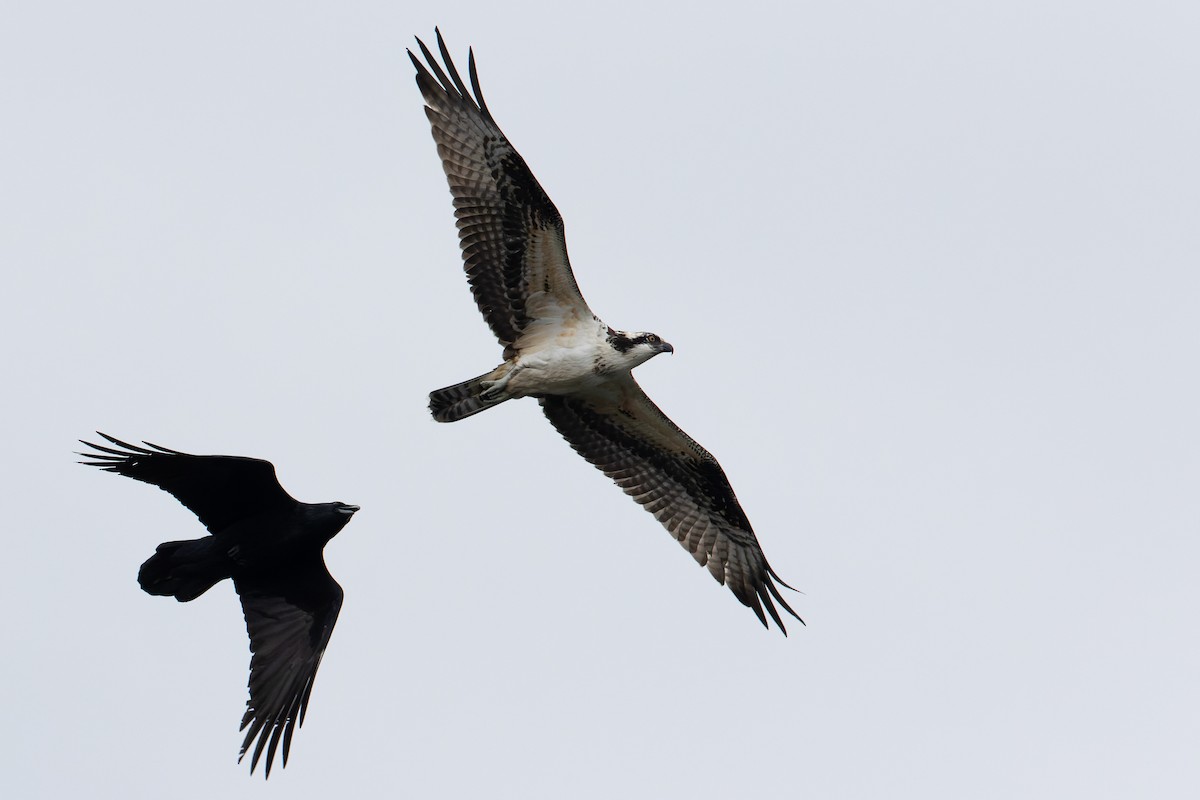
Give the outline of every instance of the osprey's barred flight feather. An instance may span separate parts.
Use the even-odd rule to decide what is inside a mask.
[[[568,261],[562,220],[555,206],[495,122],[483,98],[471,52],[468,91],[438,31],[437,40],[443,66],[420,39],[416,40],[426,63],[409,53],[453,198],[465,270],[478,308],[504,348],[504,363],[482,376],[430,393],[430,409],[439,422],[457,421],[515,397],[537,397],[546,416],[576,451],[652,513],[685,548],[767,626],[767,613],[786,635],[776,603],[798,620],[776,585],[787,586],[770,567],[718,461],[659,410],[633,379],[631,370],[659,353],[673,352],[672,346],[651,333],[629,333],[611,329],[589,309],[579,290]]]
[[[268,778],[277,748],[282,744],[282,763],[286,767],[294,728],[303,723],[316,674],[342,605],[343,591],[329,573],[323,559],[323,546],[344,527],[359,507],[342,503],[309,504],[296,501],[278,483],[273,465],[265,460],[221,455],[193,455],[150,444],[135,446],[100,433],[113,447],[81,442],[97,452],[80,453],[90,459],[81,463],[149,483],[167,491],[198,517],[212,535],[189,541],[165,542],[141,567],[137,579],[146,593],[174,597],[182,603],[196,598],[223,579],[231,578],[242,605],[252,653],[247,707],[240,725],[245,734],[238,761],[252,748],[251,773],[265,752],[265,774]]]

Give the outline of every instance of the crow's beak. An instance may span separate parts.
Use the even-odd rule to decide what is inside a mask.
[[[351,515],[360,510],[360,507],[356,505],[343,504],[338,510],[339,512],[344,514]]]

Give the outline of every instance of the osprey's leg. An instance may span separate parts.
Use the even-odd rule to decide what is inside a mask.
[[[519,373],[524,367],[519,364],[511,366],[500,378],[493,380],[485,380],[480,383],[482,390],[479,396],[486,401],[500,400],[506,387],[513,377]]]

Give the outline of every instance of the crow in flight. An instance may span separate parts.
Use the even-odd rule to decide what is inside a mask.
[[[287,762],[294,726],[303,723],[315,676],[342,604],[343,591],[328,571],[323,559],[323,546],[344,527],[359,507],[339,502],[312,504],[295,501],[278,483],[273,465],[266,460],[222,455],[196,456],[147,443],[142,448],[100,433],[114,448],[79,440],[97,452],[79,453],[90,460],[79,462],[158,486],[194,512],[212,535],[195,540],[163,542],[139,570],[138,581],[147,593],[191,601],[225,578],[231,578],[243,608],[252,651],[247,708],[240,729],[248,729],[239,754],[239,762],[253,743],[252,774],[266,747],[266,777],[281,739],[283,766]]]

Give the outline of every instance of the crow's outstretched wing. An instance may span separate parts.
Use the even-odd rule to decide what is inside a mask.
[[[168,492],[196,514],[210,532],[215,533],[242,519],[267,512],[289,510],[298,503],[279,485],[273,464],[265,460],[225,455],[192,455],[145,442],[140,446],[129,444],[101,432],[96,432],[115,447],[104,446],[80,440],[83,444],[99,452],[79,454],[91,459],[82,463],[155,485]]]
[[[282,742],[282,762],[286,766],[294,729],[303,722],[316,674],[339,613],[344,592],[327,570],[321,555],[317,553],[298,562],[290,562],[268,575],[235,578],[234,583],[243,607],[252,654],[249,683],[250,698],[240,727],[247,731],[239,756],[239,762],[253,744],[251,773],[266,751],[265,772],[268,777],[277,748]]]

